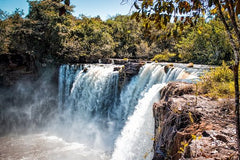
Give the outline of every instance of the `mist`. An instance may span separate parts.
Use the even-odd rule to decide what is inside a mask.
[[[56,115],[57,111],[57,98],[58,94],[57,89],[57,81],[55,81],[56,71],[55,69],[46,69],[37,81],[31,80],[20,80],[14,85],[8,88],[4,87],[0,87],[0,109],[1,107],[0,114],[0,135],[4,135],[9,133],[14,134],[21,134],[30,132],[34,132],[43,128],[47,126]]]

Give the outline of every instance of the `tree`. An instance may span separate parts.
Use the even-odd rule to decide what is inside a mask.
[[[111,34],[114,40],[115,44],[115,48],[114,50],[116,54],[115,57],[118,58],[127,58],[134,57],[138,56],[137,51],[137,44],[139,44],[141,40],[142,34],[141,36],[140,28],[141,28],[139,24],[135,20],[131,20],[129,16],[123,16],[119,15],[117,16],[107,20],[106,23],[107,24],[108,24],[111,29]]]
[[[7,12],[0,9],[0,21],[3,21],[4,20],[9,16]]]
[[[156,27],[160,29],[165,26],[173,19],[175,23],[180,19],[182,23],[178,24],[180,28],[183,29],[184,25],[190,24],[191,26],[195,25],[198,21],[200,17],[204,17],[206,13],[219,17],[224,25],[228,35],[229,39],[234,55],[234,64],[233,69],[234,73],[235,95],[235,103],[236,125],[237,138],[238,154],[240,160],[240,128],[239,105],[239,83],[238,81],[239,77],[238,73],[239,67],[239,58],[240,36],[240,26],[239,22],[240,6],[240,0],[174,0],[170,1],[166,0],[134,0],[134,5],[137,10],[133,15],[136,19],[143,18],[146,22],[146,30],[150,29],[149,21],[153,21],[155,23]],[[124,0],[122,1],[128,1]]]
[[[20,28],[22,28],[24,21],[25,20],[21,17],[24,15],[23,11],[18,8],[11,14],[8,14],[8,13],[1,10],[0,11],[0,49],[0,53],[8,53],[8,52],[16,49],[17,47],[18,49],[18,51],[23,49],[24,47],[25,46],[21,46],[20,43],[17,46],[16,44],[21,41],[22,43],[24,40],[17,36],[19,32],[18,32]],[[24,43],[23,45],[25,45]]]
[[[69,6],[69,0],[65,0],[65,4],[61,3],[63,1],[61,0],[42,0],[38,1],[36,0],[34,1],[28,1],[29,5],[29,13],[27,17],[30,21],[32,23],[32,27],[33,33],[35,33],[39,34],[38,39],[37,39],[35,44],[38,44],[39,48],[35,49],[41,62],[45,57],[49,58],[53,56],[56,57],[60,57],[61,54],[71,26],[72,26],[73,21],[72,20],[73,16],[71,14],[73,7],[74,6]]]
[[[180,54],[181,60],[184,62],[191,62],[205,64],[217,65],[221,65],[222,61],[229,61],[231,60],[233,56],[231,46],[230,46],[226,31],[224,29],[224,25],[217,19],[219,18],[215,18],[207,22],[205,18],[201,18],[199,23],[194,27],[185,27],[186,33],[176,45],[176,47]]]

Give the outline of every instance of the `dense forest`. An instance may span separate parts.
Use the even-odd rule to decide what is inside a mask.
[[[223,60],[230,61],[233,54],[224,26],[218,17],[214,17],[200,18],[195,26],[188,25],[183,28],[178,25],[182,22],[171,23],[159,30],[156,28],[154,23],[146,23],[141,19],[137,19],[134,14],[132,16],[118,15],[104,21],[97,17],[90,18],[83,15],[75,18],[72,14],[74,7],[67,3],[63,3],[59,1],[46,0],[42,1],[28,1],[29,5],[29,13],[25,17],[24,14],[19,8],[14,13],[10,14],[0,9],[0,54],[29,54],[33,55],[41,62],[50,62],[54,60],[56,62],[83,62],[87,60],[90,62],[98,62],[98,59],[113,58],[134,58],[157,61],[186,62],[190,62],[202,64],[221,64]],[[148,30],[145,29],[147,24]]]

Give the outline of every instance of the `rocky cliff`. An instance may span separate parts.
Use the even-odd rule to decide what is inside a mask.
[[[37,62],[34,56],[26,53],[27,54],[0,54],[0,135],[4,135],[12,131],[21,132],[31,128],[30,126],[43,126],[48,123],[55,113],[57,108],[56,105],[57,105],[58,73],[57,75],[58,70],[56,66],[51,66],[48,64]],[[36,107],[38,112],[34,112],[35,108]]]
[[[0,54],[0,86],[10,86],[14,84],[15,84],[15,82],[23,78],[31,79],[35,78],[37,72],[37,68],[35,63],[35,59],[33,55],[29,54],[25,53],[27,54]]]
[[[155,119],[154,157],[153,160],[158,160],[171,159],[175,160],[180,159],[237,159],[236,139],[234,115],[232,105],[233,107],[233,101],[224,99],[220,100],[214,100],[201,96],[195,94],[195,84],[190,84],[178,82],[172,82],[161,90],[161,100],[153,105],[153,115]]]

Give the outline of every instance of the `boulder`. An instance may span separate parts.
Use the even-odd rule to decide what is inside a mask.
[[[133,76],[137,75],[140,69],[145,63],[135,63],[129,62],[125,64],[124,65],[119,71],[120,71],[119,74],[119,88],[123,88],[121,87],[126,83],[128,83]]]
[[[167,72],[170,71],[168,70],[174,67],[172,63],[169,64],[165,66],[164,65],[164,70],[167,75]]]
[[[189,63],[188,65],[187,63],[187,67],[192,68],[194,67],[194,64],[193,63]]]

